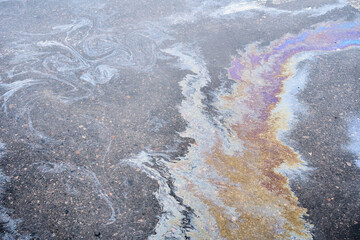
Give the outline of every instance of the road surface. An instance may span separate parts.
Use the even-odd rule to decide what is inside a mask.
[[[186,0],[63,0],[0,0],[0,235],[2,239],[317,239],[360,239],[360,3],[356,0],[244,0],[240,1]]]

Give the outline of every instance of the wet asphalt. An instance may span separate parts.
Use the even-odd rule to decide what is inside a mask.
[[[264,46],[286,34],[297,34],[305,29],[311,29],[318,23],[338,21],[354,21],[360,17],[359,9],[348,5],[317,14],[282,15],[264,11],[248,11],[226,18],[211,18],[210,13],[231,1],[220,3],[209,1],[98,1],[46,1],[42,0],[20,1],[0,1],[0,69],[1,95],[0,132],[1,200],[0,235],[2,239],[145,239],[154,234],[163,208],[154,194],[159,188],[159,183],[140,170],[122,163],[122,159],[132,158],[142,151],[166,152],[175,163],[185,156],[193,139],[180,136],[187,124],[179,112],[179,107],[184,99],[179,83],[189,72],[176,66],[176,60],[161,50],[178,43],[185,43],[201,51],[212,81],[204,88],[206,112],[211,119],[219,114],[213,104],[216,90],[222,88],[230,91],[233,82],[227,74],[231,58],[250,43],[257,42]],[[300,65],[309,69],[308,83],[295,97],[308,111],[296,113],[296,121],[286,136],[287,142],[307,163],[306,182],[300,176],[289,183],[301,207],[308,209],[307,219],[313,226],[313,239],[360,239],[360,198],[358,156],[346,147],[351,141],[349,130],[350,120],[359,116],[360,82],[360,50],[355,47],[344,51],[329,53],[315,59],[302,61]],[[338,2],[329,0],[307,1],[258,1],[266,7],[294,12],[310,8],[314,9]],[[191,221],[184,216],[183,229],[191,228]],[[180,20],[170,24],[170,16],[179,16]],[[169,188],[173,189],[173,178],[167,175]],[[20,86],[10,84],[19,81]],[[197,14],[188,14],[197,9]],[[186,210],[191,213],[191,206]]]

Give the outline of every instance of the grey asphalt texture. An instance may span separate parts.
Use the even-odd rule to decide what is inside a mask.
[[[287,34],[296,34],[319,23],[360,19],[360,11],[350,4],[318,14],[281,15],[259,10],[249,10],[227,18],[212,18],[207,15],[231,2],[215,3],[211,1],[147,1],[143,0],[129,1],[110,0],[72,1],[19,0],[15,1],[0,1],[0,101],[2,107],[0,114],[0,181],[1,200],[0,235],[2,239],[146,239],[156,233],[156,227],[163,212],[162,206],[154,194],[159,188],[160,183],[141,170],[122,163],[122,159],[132,158],[142,151],[166,152],[172,161],[180,161],[195,140],[181,135],[188,125],[179,112],[179,107],[184,99],[179,83],[189,71],[175,66],[177,61],[160,50],[173,45],[185,43],[200,50],[208,68],[211,81],[202,91],[206,97],[203,101],[210,119],[218,114],[212,103],[215,99],[214,91],[219,88],[230,89],[233,83],[226,74],[232,57],[250,43],[257,42],[263,47]],[[289,183],[301,206],[308,210],[307,221],[313,225],[312,233],[313,239],[360,239],[360,168],[355,163],[359,157],[345,147],[350,144],[349,119],[360,114],[360,49],[355,47],[339,52],[331,52],[301,63],[309,69],[308,84],[295,96],[308,112],[296,114],[296,122],[286,135],[287,143],[306,160],[310,170],[304,174],[306,182],[300,176]],[[304,9],[315,9],[338,2],[330,0],[298,0],[279,4],[275,1],[256,1],[269,8],[295,12]],[[158,171],[165,176],[172,195],[182,205],[182,199],[176,195],[173,177],[167,176],[159,166]],[[185,206],[182,228],[186,231],[191,227],[191,206]],[[172,16],[181,16],[179,22],[167,23]],[[200,11],[193,15],[189,14],[195,9]],[[10,84],[19,81],[19,87]]]

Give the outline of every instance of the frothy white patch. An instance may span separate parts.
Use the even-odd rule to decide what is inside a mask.
[[[93,28],[93,23],[90,19],[84,18],[76,18],[78,19],[73,19],[70,24],[59,25],[57,26],[52,27],[53,31],[44,33],[36,33],[24,32],[20,32],[20,34],[28,36],[45,36],[54,35],[62,33],[66,33],[65,41],[67,42],[71,41],[71,39],[72,35],[76,34],[79,29],[84,28],[88,28],[85,33],[81,39],[82,40],[89,35],[89,31]],[[81,41],[79,41],[75,43],[77,44]]]
[[[348,5],[347,1],[345,0],[339,0],[337,3],[329,4],[322,6],[318,8],[308,8],[301,10],[300,10],[293,12],[294,15],[299,14],[308,14],[314,17],[315,17],[327,14],[327,13],[336,9],[340,9],[343,8]]]
[[[206,160],[207,154],[211,152],[217,141],[216,137],[220,138],[218,142],[223,144],[224,151],[229,151],[234,154],[234,150],[225,146],[235,146],[238,141],[232,142],[234,137],[229,134],[227,130],[220,125],[216,126],[206,112],[204,103],[205,95],[202,90],[211,80],[205,62],[202,58],[198,50],[192,46],[186,46],[179,44],[163,51],[179,59],[177,67],[181,69],[191,71],[191,73],[186,75],[180,83],[184,99],[179,110],[187,124],[186,130],[180,134],[184,137],[188,137],[192,138],[196,141],[196,145],[191,146],[187,155],[179,162],[166,164],[171,174],[175,179],[176,193],[184,199],[184,203],[189,205],[194,209],[195,213],[198,217],[193,220],[194,229],[189,231],[189,236],[196,238],[215,239],[221,238],[215,220],[209,210],[209,207],[197,196],[202,196],[213,204],[222,208],[225,213],[236,218],[239,217],[234,208],[226,206],[217,194],[217,187],[211,182],[215,180],[218,181],[227,182],[228,180],[223,177],[219,176],[216,170],[206,164]],[[241,144],[236,146],[241,149]]]
[[[277,9],[275,8],[266,7],[256,2],[231,2],[229,5],[222,7],[218,10],[211,14],[210,16],[215,17],[219,17],[227,15],[235,14],[240,13],[252,11],[259,11],[276,14],[285,13],[290,13],[290,11]]]
[[[82,65],[82,66],[84,69],[90,67],[89,63],[88,62],[81,54],[72,47],[70,46],[68,46],[56,41],[41,41],[37,43],[37,46],[42,47],[58,47],[63,49],[72,54],[72,56],[76,58]]]
[[[217,17],[251,11],[258,11],[267,13],[275,15],[282,14],[289,14],[293,15],[304,14],[308,14],[312,16],[320,16],[325,14],[335,9],[342,8],[346,6],[348,2],[341,0],[339,2],[332,4],[328,4],[317,8],[313,8],[309,7],[304,9],[293,11],[275,8],[271,7],[267,7],[259,3],[255,2],[233,2],[228,5],[221,8],[217,11],[210,16]]]
[[[349,145],[347,147],[351,152],[357,155],[359,159],[354,160],[355,165],[359,168],[360,168],[360,116],[359,116],[349,119],[348,122],[349,126],[348,133],[351,140]]]
[[[131,166],[137,169],[139,169],[152,179],[156,180],[159,185],[159,189],[154,193],[162,208],[162,213],[158,222],[155,229],[156,233],[148,238],[151,239],[167,239],[173,237],[179,238],[180,237],[184,237],[184,231],[181,227],[181,223],[185,209],[171,194],[171,190],[168,184],[168,180],[159,173],[154,167],[154,162],[160,165],[164,164],[162,157],[150,156],[147,152],[142,152],[135,157],[136,158],[122,160],[120,164],[126,164]]]
[[[288,141],[287,134],[289,133],[289,129],[296,124],[298,120],[296,117],[299,113],[306,114],[307,112],[307,107],[297,100],[297,95],[300,91],[304,89],[308,80],[309,68],[308,64],[300,68],[295,67],[300,63],[305,60],[309,60],[314,57],[314,53],[302,53],[292,58],[288,63],[294,70],[294,72],[296,68],[296,71],[292,77],[284,82],[284,86],[283,93],[279,97],[281,100],[276,107],[272,112],[272,114],[280,113],[283,117],[286,112],[286,121],[287,125],[277,131],[277,138],[281,140],[283,143],[287,143],[290,148],[291,142]],[[302,178],[304,181],[306,177],[306,172],[308,172],[312,169],[308,167],[305,159],[299,155],[301,160],[301,164],[295,168],[287,166],[285,163],[275,170],[276,172],[280,173],[290,179],[297,178]]]
[[[99,65],[94,69],[90,69],[90,71],[86,73],[81,76],[81,79],[90,83],[93,85],[102,84],[104,84],[111,80],[113,76],[117,73],[117,70],[116,69],[106,65]]]
[[[6,91],[5,93],[1,95],[3,102],[2,107],[4,110],[6,114],[7,112],[7,104],[9,100],[15,93],[24,88],[44,83],[45,82],[41,80],[27,79],[26,80],[11,82],[13,83],[0,83],[0,89],[4,89]]]
[[[5,143],[0,142],[0,158],[4,156],[5,154],[6,147]]]
[[[266,1],[243,1],[232,1],[228,3],[215,2],[215,1],[210,0],[202,2],[199,6],[192,7],[190,11],[184,13],[178,14],[168,17],[171,23],[176,24],[181,24],[198,21],[199,19],[208,17],[215,18],[242,17],[242,18],[253,17],[252,13],[260,12],[273,15],[285,14],[292,15],[306,14],[312,16],[320,16],[325,14],[333,10],[345,7],[348,3],[344,0],[339,0],[337,3],[327,4],[317,8],[308,7],[303,9],[297,10],[292,11],[273,7],[265,6]]]

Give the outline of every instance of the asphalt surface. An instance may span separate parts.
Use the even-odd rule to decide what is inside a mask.
[[[326,0],[220,1],[204,0],[182,1],[73,0],[59,1],[31,0],[0,0],[0,235],[2,239],[320,239],[360,239],[360,54],[360,1]]]

